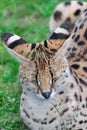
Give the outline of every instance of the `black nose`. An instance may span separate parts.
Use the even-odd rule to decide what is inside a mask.
[[[43,97],[47,99],[50,97],[51,93],[52,92],[42,92]]]

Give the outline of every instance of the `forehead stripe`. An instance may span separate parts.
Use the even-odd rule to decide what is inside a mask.
[[[44,47],[48,48],[48,44],[46,40],[44,42]]]
[[[8,47],[12,49],[19,45],[27,43],[26,41],[21,38],[21,39],[15,41],[8,45]]]
[[[31,46],[31,50],[35,48],[36,47],[36,43],[32,43]]]

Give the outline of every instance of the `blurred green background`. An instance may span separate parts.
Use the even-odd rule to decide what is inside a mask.
[[[22,37],[29,42],[39,42],[45,39],[50,36],[49,25],[49,21],[51,13],[52,15],[53,10],[58,3],[63,1],[65,0],[0,0],[0,35],[4,32],[9,32],[17,34]],[[21,87],[19,83],[18,74],[18,69],[19,65],[16,61],[16,60],[11,57],[3,46],[1,42],[0,43],[0,130],[27,130],[27,128],[23,123],[20,118],[19,107],[20,103]]]

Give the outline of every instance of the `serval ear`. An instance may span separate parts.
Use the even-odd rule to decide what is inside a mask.
[[[64,43],[69,37],[71,35],[74,25],[73,26],[70,22],[66,22],[61,25],[62,26],[57,27],[57,29],[53,32],[49,38],[49,39],[44,41],[44,44],[42,42],[42,47],[44,45],[45,49],[51,51],[56,52],[61,48]]]
[[[18,60],[23,62],[24,61],[28,61],[28,59],[29,55],[32,50],[32,49],[36,48],[37,45],[37,47],[39,46],[34,43],[30,44],[27,43],[29,42],[27,42],[19,36],[15,34],[9,33],[3,33],[1,36],[1,40],[4,44],[4,45],[7,49],[9,52],[10,53],[15,56],[16,56],[16,57]]]
[[[20,59],[20,61],[29,61],[31,51],[34,50],[38,50],[40,48],[44,48],[46,50],[53,52],[57,52],[61,47],[64,43],[67,38],[68,40],[68,36],[69,37],[71,33],[72,27],[70,23],[64,23],[64,24],[57,28],[53,34],[52,34],[48,40],[45,40],[38,44],[34,43],[28,44],[28,42],[27,42],[19,36],[15,34],[9,33],[4,33],[1,35],[1,39],[5,46],[11,54],[13,54],[18,58],[16,59]]]

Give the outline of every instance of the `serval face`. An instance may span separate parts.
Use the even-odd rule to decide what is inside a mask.
[[[62,90],[63,88],[65,77],[67,80],[68,76],[68,72],[67,74],[68,69],[65,68],[68,68],[68,64],[65,59],[64,56],[59,56],[59,57],[55,55],[56,56],[49,56],[44,53],[43,50],[39,50],[36,52],[37,53],[33,52],[32,53],[31,55],[34,55],[34,53],[36,54],[35,55],[35,57],[22,65],[21,64],[20,71],[20,80],[23,87],[23,89],[28,89],[28,90],[33,92],[41,98],[47,98],[45,99],[52,98],[53,98],[57,92],[58,91]]]

